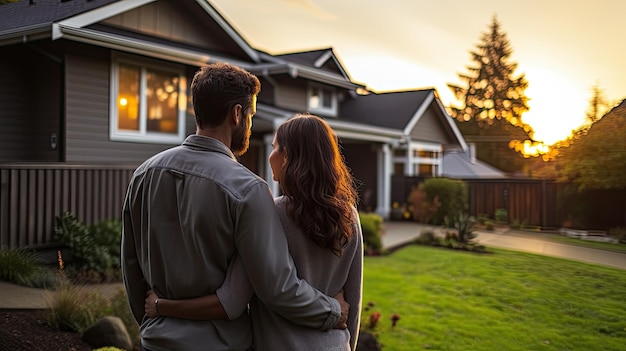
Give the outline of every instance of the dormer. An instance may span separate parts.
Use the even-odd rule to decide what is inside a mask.
[[[309,84],[307,96],[307,111],[314,114],[318,114],[331,117],[336,117],[338,113],[338,101],[337,90],[333,87],[327,86],[311,82]]]

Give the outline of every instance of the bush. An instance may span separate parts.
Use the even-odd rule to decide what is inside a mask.
[[[508,218],[508,212],[507,210],[503,208],[500,208],[495,210],[494,219],[497,221],[495,222],[504,223],[508,223],[509,219]]]
[[[446,178],[428,178],[418,187],[418,191],[423,191],[425,194],[425,199],[421,199],[419,196],[408,197],[414,201],[421,200],[420,203],[410,203],[416,208],[419,206],[428,210],[427,214],[430,215],[428,222],[436,225],[440,225],[444,223],[444,218],[465,211],[467,207],[467,189],[466,185],[463,181]],[[431,216],[430,212],[433,212]]]
[[[98,292],[87,288],[87,286],[79,286],[71,284],[69,281],[65,281],[60,288],[53,293],[48,293],[47,297],[48,301],[49,309],[47,316],[47,324],[59,330],[67,330],[80,333],[99,319],[106,316],[115,316],[120,318],[124,323],[134,343],[139,343],[140,338],[138,327],[131,313],[127,300],[126,294],[123,288],[120,288],[118,292],[110,299],[103,296]]]
[[[66,212],[61,216],[57,216],[56,221],[55,234],[60,241],[71,249],[74,259],[71,263],[84,276],[95,276],[96,279],[109,276],[119,270],[120,264],[121,221],[117,220],[112,220],[102,221],[90,226],[79,221],[73,213]]]
[[[19,249],[2,249],[0,252],[0,280],[6,281],[25,286],[36,288],[56,288],[59,284],[59,280],[57,275],[50,269],[42,265],[38,256],[34,251]]]
[[[407,201],[411,210],[411,213],[413,220],[421,223],[429,223],[437,212],[441,205],[438,196],[435,196],[431,199],[429,199],[427,194],[424,189],[424,184],[422,183],[417,187],[413,187],[408,197]]]
[[[366,254],[379,254],[383,248],[382,241],[382,230],[383,218],[379,215],[375,213],[366,213],[360,212],[359,215],[363,236],[364,250]]]
[[[469,243],[472,239],[476,237],[474,233],[475,225],[475,221],[473,217],[466,213],[460,213],[453,215],[445,217],[445,223],[446,227],[456,229],[457,233],[457,238],[459,242],[465,244]]]
[[[0,280],[16,283],[30,279],[31,277],[35,275],[38,268],[38,261],[36,256],[33,252],[20,249],[2,249],[0,252]]]
[[[420,235],[415,241],[416,244],[425,245],[432,245],[438,242],[435,234],[432,230],[425,230],[420,233]]]

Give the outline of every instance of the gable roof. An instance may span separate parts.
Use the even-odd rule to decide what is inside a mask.
[[[380,93],[372,93],[365,95],[359,95],[352,99],[343,102],[340,107],[340,118],[347,121],[359,122],[377,126],[400,130],[403,130],[410,122],[416,112],[423,104],[430,92],[427,90],[417,90],[413,91],[392,92]]]
[[[371,93],[367,95],[358,95],[354,98],[343,102],[340,108],[340,119],[345,121],[362,123],[374,126],[389,128],[401,131],[405,135],[409,135],[411,131],[425,114],[428,109],[432,107],[439,119],[444,130],[463,150],[468,149],[465,141],[454,122],[449,117],[440,101],[437,97],[434,89],[403,91],[380,93]]]
[[[3,19],[0,25],[0,45],[50,38],[54,40],[62,38],[157,57],[197,65],[215,61],[226,61],[224,57],[210,54],[201,49],[184,47],[175,42],[153,41],[102,30],[94,24],[143,6],[158,2],[158,0],[121,0],[117,1],[105,0],[76,0],[60,3],[56,0],[40,0],[29,6],[25,1],[0,6],[0,15]],[[180,8],[185,4],[194,4],[203,10],[210,18],[241,51],[245,59],[241,62],[228,58],[229,62],[243,66],[250,65],[246,61],[259,62],[258,52],[252,48],[207,0],[179,0],[175,5]],[[14,20],[5,22],[4,17],[9,17]],[[14,19],[24,17],[24,21]]]
[[[365,85],[352,82],[348,76],[329,70],[324,70],[311,65],[310,59],[306,60],[307,54],[300,55],[296,53],[288,55],[285,57],[271,55],[257,49],[261,63],[246,67],[251,73],[264,76],[286,74],[293,78],[302,78],[317,82],[347,89],[353,91],[359,88],[365,88]]]
[[[338,74],[349,80],[351,80],[347,72],[334,52],[332,48],[325,48],[323,49],[300,52],[287,53],[274,55],[274,57],[281,58],[287,61],[304,65],[313,68],[321,69],[327,71]]]

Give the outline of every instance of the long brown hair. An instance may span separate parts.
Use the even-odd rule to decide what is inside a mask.
[[[339,256],[353,233],[352,226],[356,220],[353,208],[356,204],[357,196],[352,176],[340,152],[337,136],[326,122],[320,117],[308,114],[298,114],[280,125],[276,133],[276,141],[280,151],[287,155],[280,176],[280,187],[283,194],[289,199],[287,207],[288,214],[317,245],[328,249]]]

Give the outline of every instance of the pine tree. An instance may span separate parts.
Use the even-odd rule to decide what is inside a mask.
[[[522,122],[522,114],[529,110],[525,93],[528,83],[524,75],[514,76],[518,64],[510,61],[512,50],[511,45],[496,16],[494,16],[488,32],[482,34],[481,41],[471,53],[472,66],[467,66],[469,73],[457,75],[467,86],[448,84],[458,101],[463,102],[461,107],[450,106],[449,111],[467,141],[476,143],[477,158],[507,172],[515,172],[524,169],[524,157],[514,150],[515,146],[522,144],[524,140],[532,140],[532,127]]]

